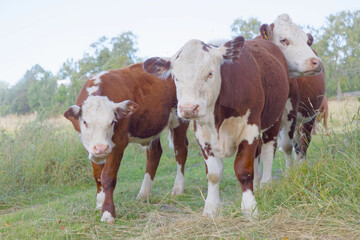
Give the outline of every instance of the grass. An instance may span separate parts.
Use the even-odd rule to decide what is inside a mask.
[[[163,154],[154,183],[151,197],[145,202],[134,200],[140,188],[145,168],[145,151],[140,147],[132,144],[127,148],[118,175],[118,182],[114,195],[117,216],[115,224],[109,225],[100,222],[100,212],[95,212],[95,194],[96,190],[91,168],[77,135],[70,125],[58,125],[46,122],[25,124],[18,130],[1,130],[0,143],[3,151],[0,152],[0,239],[247,239],[360,239],[360,206],[358,202],[360,191],[360,155],[359,108],[348,109],[348,120],[341,115],[341,119],[331,112],[330,102],[330,136],[318,135],[313,138],[306,163],[286,172],[282,154],[277,152],[274,167],[274,173],[278,178],[254,194],[258,200],[259,218],[252,219],[242,216],[240,211],[241,191],[233,169],[233,158],[224,160],[224,173],[220,188],[223,204],[221,214],[212,220],[201,216],[207,189],[207,184],[203,160],[191,130],[188,134],[190,140],[189,153],[185,171],[186,185],[185,194],[176,197],[170,196],[176,172],[176,165],[173,152],[167,147],[166,134],[162,135]]]

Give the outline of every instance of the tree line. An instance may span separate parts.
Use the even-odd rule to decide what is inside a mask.
[[[104,70],[117,69],[141,61],[137,54],[137,37],[131,32],[125,32],[113,38],[102,37],[96,42],[90,45],[90,49],[78,62],[71,59],[66,60],[56,74],[46,70],[37,64],[27,71],[17,84],[11,87],[5,82],[0,82],[0,116],[14,113],[21,114],[36,112],[43,116],[62,113],[68,106],[73,105],[78,94],[85,80],[93,74]],[[325,25],[318,30],[308,26],[302,28],[314,36],[313,47],[324,62],[326,77],[326,93],[328,97],[334,96],[340,91],[346,92],[360,89],[360,10],[355,11],[343,11],[327,17]],[[243,35],[247,39],[251,39],[258,35],[261,22],[255,18],[244,19],[240,18],[234,20],[231,28],[233,36]]]

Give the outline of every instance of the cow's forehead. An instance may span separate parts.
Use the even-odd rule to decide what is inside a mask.
[[[200,66],[207,66],[212,63],[216,59],[217,55],[216,54],[217,48],[209,45],[199,40],[190,40],[172,57],[172,61],[174,73],[185,68],[189,69],[196,68]]]
[[[293,23],[291,19],[288,15],[284,14],[285,15],[280,15],[274,22],[275,27],[274,30],[274,34],[279,35],[281,35],[278,37],[289,37],[293,39],[298,39],[307,40],[307,36],[306,34],[300,27]]]
[[[86,120],[87,121],[94,121],[99,120],[100,116],[102,121],[107,122],[111,122],[114,118],[114,103],[111,101],[105,96],[89,96],[82,106],[82,118]]]

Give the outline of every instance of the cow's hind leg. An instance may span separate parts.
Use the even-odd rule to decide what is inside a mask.
[[[171,127],[169,131],[170,137],[169,135],[170,140],[172,140],[174,148],[176,161],[177,161],[177,173],[174,184],[172,195],[178,195],[183,193],[185,188],[184,168],[188,152],[188,140],[186,135],[189,124],[189,122],[187,121],[181,121],[179,126],[173,129]]]
[[[267,130],[263,133],[262,138],[263,143],[261,147],[261,151],[260,158],[263,163],[263,173],[260,184],[262,185],[272,180],[272,170],[273,162],[277,145],[277,138],[279,131],[281,123],[281,120],[278,120],[271,128]]]
[[[257,215],[257,204],[253,192],[254,167],[254,161],[256,150],[258,143],[259,139],[255,139],[250,145],[247,140],[243,140],[239,145],[237,154],[235,159],[234,166],[235,173],[238,180],[241,184],[242,192],[242,197],[241,208],[243,213],[251,215]]]
[[[310,120],[310,121],[303,124],[302,123],[301,130],[301,134],[300,141],[297,145],[295,149],[295,158],[297,162],[301,162],[305,159],[308,147],[310,145],[312,128],[313,128],[316,118],[315,116],[314,118]]]
[[[100,210],[101,209],[105,198],[105,194],[101,185],[101,173],[103,169],[105,164],[97,164],[91,161],[93,169],[93,173],[97,186],[96,205],[96,209]]]
[[[147,148],[146,153],[146,171],[142,184],[141,188],[138,194],[137,199],[145,199],[149,197],[151,193],[152,186],[155,175],[159,164],[160,158],[162,154],[162,148],[160,142],[160,138],[158,138],[153,140]]]
[[[280,150],[284,153],[286,162],[286,167],[287,169],[291,167],[293,165],[292,152],[293,147],[294,143],[294,136],[296,124],[297,116],[297,98],[293,99],[289,98],[286,103],[284,111],[282,117],[282,125],[279,136],[279,146]]]

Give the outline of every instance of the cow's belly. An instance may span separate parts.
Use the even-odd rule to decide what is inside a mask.
[[[152,141],[157,138],[158,138],[161,132],[159,134],[146,138],[135,137],[130,135],[129,133],[128,138],[129,143],[133,143],[138,144],[145,147],[145,146],[149,146]]]
[[[240,117],[231,117],[224,120],[219,129],[219,131],[216,130],[215,125],[210,126],[208,125],[198,126],[195,135],[200,145],[205,149],[208,143],[210,144],[215,157],[220,158],[230,157],[236,153],[238,146],[243,140],[247,140],[251,144],[259,135],[259,127],[254,124],[248,124],[248,119],[250,114],[249,110],[244,116]]]

